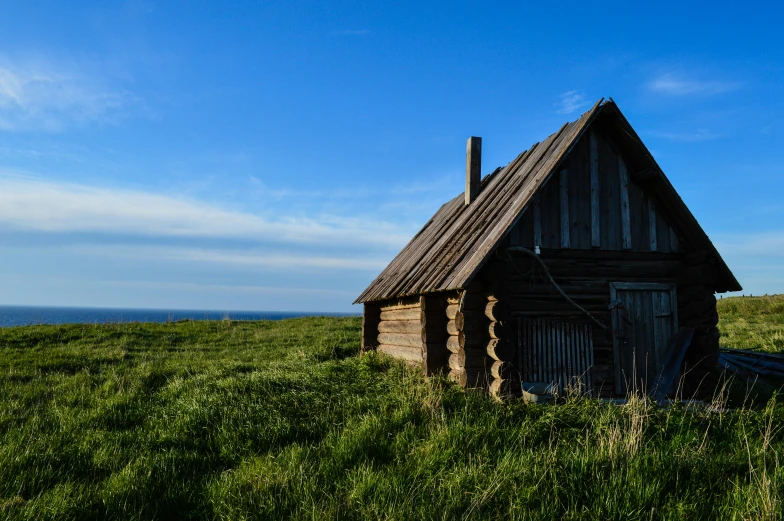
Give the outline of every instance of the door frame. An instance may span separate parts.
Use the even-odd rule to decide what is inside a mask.
[[[670,295],[670,302],[671,314],[673,318],[673,331],[678,332],[678,317],[676,283],[626,282],[610,282],[610,306],[612,306],[618,298],[617,291],[669,291]],[[620,395],[622,391],[621,384],[620,349],[619,340],[616,335],[619,328],[618,306],[611,307],[612,334],[613,342],[613,358],[615,369],[615,391],[616,395]],[[652,327],[656,328],[655,320]]]

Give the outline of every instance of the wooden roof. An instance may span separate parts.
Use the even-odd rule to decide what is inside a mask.
[[[666,214],[688,242],[715,255],[719,265],[720,277],[714,291],[739,291],[741,287],[719,255],[715,248],[613,101],[599,100],[588,112],[522,153],[505,167],[498,169],[483,179],[480,193],[470,205],[465,205],[462,193],[442,206],[436,213],[357,299],[355,303],[381,300],[412,295],[465,288],[490,254],[516,222],[538,188],[544,184],[589,126],[601,116],[602,131],[611,134],[629,156],[631,177],[662,201]]]

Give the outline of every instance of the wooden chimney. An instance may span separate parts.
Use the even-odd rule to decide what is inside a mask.
[[[466,153],[466,177],[465,200],[465,205],[469,205],[477,196],[480,190],[481,172],[481,159],[482,141],[481,137],[470,137],[467,142]]]

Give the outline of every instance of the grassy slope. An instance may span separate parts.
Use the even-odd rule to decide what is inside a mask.
[[[719,300],[718,305],[720,319],[719,326],[722,337],[721,342],[722,346],[727,347],[747,349],[752,348],[760,348],[765,351],[778,352],[784,351],[784,295],[775,295],[760,297],[735,297]]]
[[[765,409],[720,413],[673,408],[663,411],[637,402],[623,408],[578,398],[558,407],[499,404],[476,392],[462,393],[439,378],[424,382],[415,371],[372,354],[357,358],[360,319],[309,318],[272,322],[199,322],[94,326],[36,326],[0,329],[0,519],[165,519],[169,518],[266,519],[456,519],[775,519],[784,499],[784,471],[775,457],[784,447],[779,427],[784,419],[784,407],[771,402]]]

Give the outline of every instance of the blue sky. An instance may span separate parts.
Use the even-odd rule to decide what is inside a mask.
[[[749,293],[784,293],[784,49],[780,28],[782,10],[772,4],[661,3],[641,8],[628,3],[535,5],[468,2],[136,2],[4,2],[0,8],[0,304],[313,311],[352,311],[351,302],[444,201],[463,191],[466,137],[483,136],[483,173],[489,173],[585,110],[599,98],[613,96]]]

